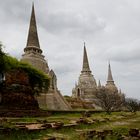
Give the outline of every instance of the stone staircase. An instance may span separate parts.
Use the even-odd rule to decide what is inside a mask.
[[[50,91],[47,93],[41,93],[40,96],[38,96],[36,97],[38,101],[39,105],[39,107],[43,109],[56,110],[69,110],[73,109],[71,107],[58,90],[56,91],[52,90],[54,91]]]

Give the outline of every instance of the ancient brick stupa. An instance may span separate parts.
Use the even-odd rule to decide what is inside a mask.
[[[39,105],[41,108],[45,108],[57,110],[67,110],[71,109],[71,108],[67,102],[63,97],[57,87],[57,78],[53,70],[50,70],[47,62],[42,54],[42,50],[41,50],[38,36],[37,29],[35,14],[34,5],[32,7],[32,11],[31,16],[29,30],[27,42],[27,44],[24,50],[24,54],[22,56],[21,61],[26,62],[30,64],[34,67],[49,75],[51,79],[49,91],[48,92],[40,93],[40,95],[41,96],[37,97],[39,104]]]
[[[2,95],[1,99],[0,104],[2,107],[10,109],[10,108],[15,109],[27,109],[25,110],[32,109],[37,109],[39,108],[37,100],[35,99],[33,91],[30,85],[29,78],[28,74],[23,70],[21,69],[14,69],[5,73],[5,79],[2,86],[0,90],[0,95]]]

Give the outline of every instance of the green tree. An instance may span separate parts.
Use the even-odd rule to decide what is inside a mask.
[[[125,102],[126,108],[130,111],[135,113],[135,112],[140,110],[140,101],[136,99],[131,98],[127,98]]]

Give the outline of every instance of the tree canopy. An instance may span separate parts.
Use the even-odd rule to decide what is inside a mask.
[[[123,94],[119,94],[116,90],[116,92],[112,92],[108,89],[104,87],[103,87],[99,89],[95,96],[96,96],[97,102],[96,100],[96,105],[100,107],[108,113],[110,114],[112,110],[113,111],[120,110],[121,108],[124,104],[125,100],[125,96]]]

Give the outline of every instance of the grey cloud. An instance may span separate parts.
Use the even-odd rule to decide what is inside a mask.
[[[45,21],[45,20],[40,23],[47,31],[56,35],[57,34],[69,35],[80,36],[87,36],[92,35],[101,30],[104,30],[105,26],[106,26],[104,20],[96,16],[93,14],[86,13],[84,14],[79,13],[75,13],[72,11],[57,11],[56,13],[52,13],[48,14],[47,19],[47,21]]]
[[[14,2],[10,0],[11,1],[7,0],[3,0],[5,1],[1,1],[0,7],[1,11],[1,14],[0,14],[2,18],[2,20],[0,20],[7,24],[9,23],[9,21],[14,23],[15,21],[19,23],[20,21],[24,22],[27,16],[27,12],[26,12],[29,7],[32,4],[28,2],[28,0],[21,1],[17,0],[14,0]]]
[[[58,57],[50,58],[51,61],[49,63],[53,64],[51,68],[55,70],[53,71],[57,71],[55,72],[57,73],[62,76],[62,77],[71,73],[74,73],[77,69],[78,66],[80,70],[81,66],[81,65],[80,63],[76,63],[78,62],[74,60],[76,59],[74,55],[75,54],[70,53],[66,53],[62,52],[61,53],[56,56]],[[61,54],[63,53],[63,55]]]
[[[140,61],[140,47],[138,46],[132,46],[124,47],[126,46],[122,47],[124,46],[121,47],[117,46],[119,47],[110,48],[109,51],[108,49],[104,55],[109,56],[111,60],[118,61],[130,62],[131,61],[135,62]]]

